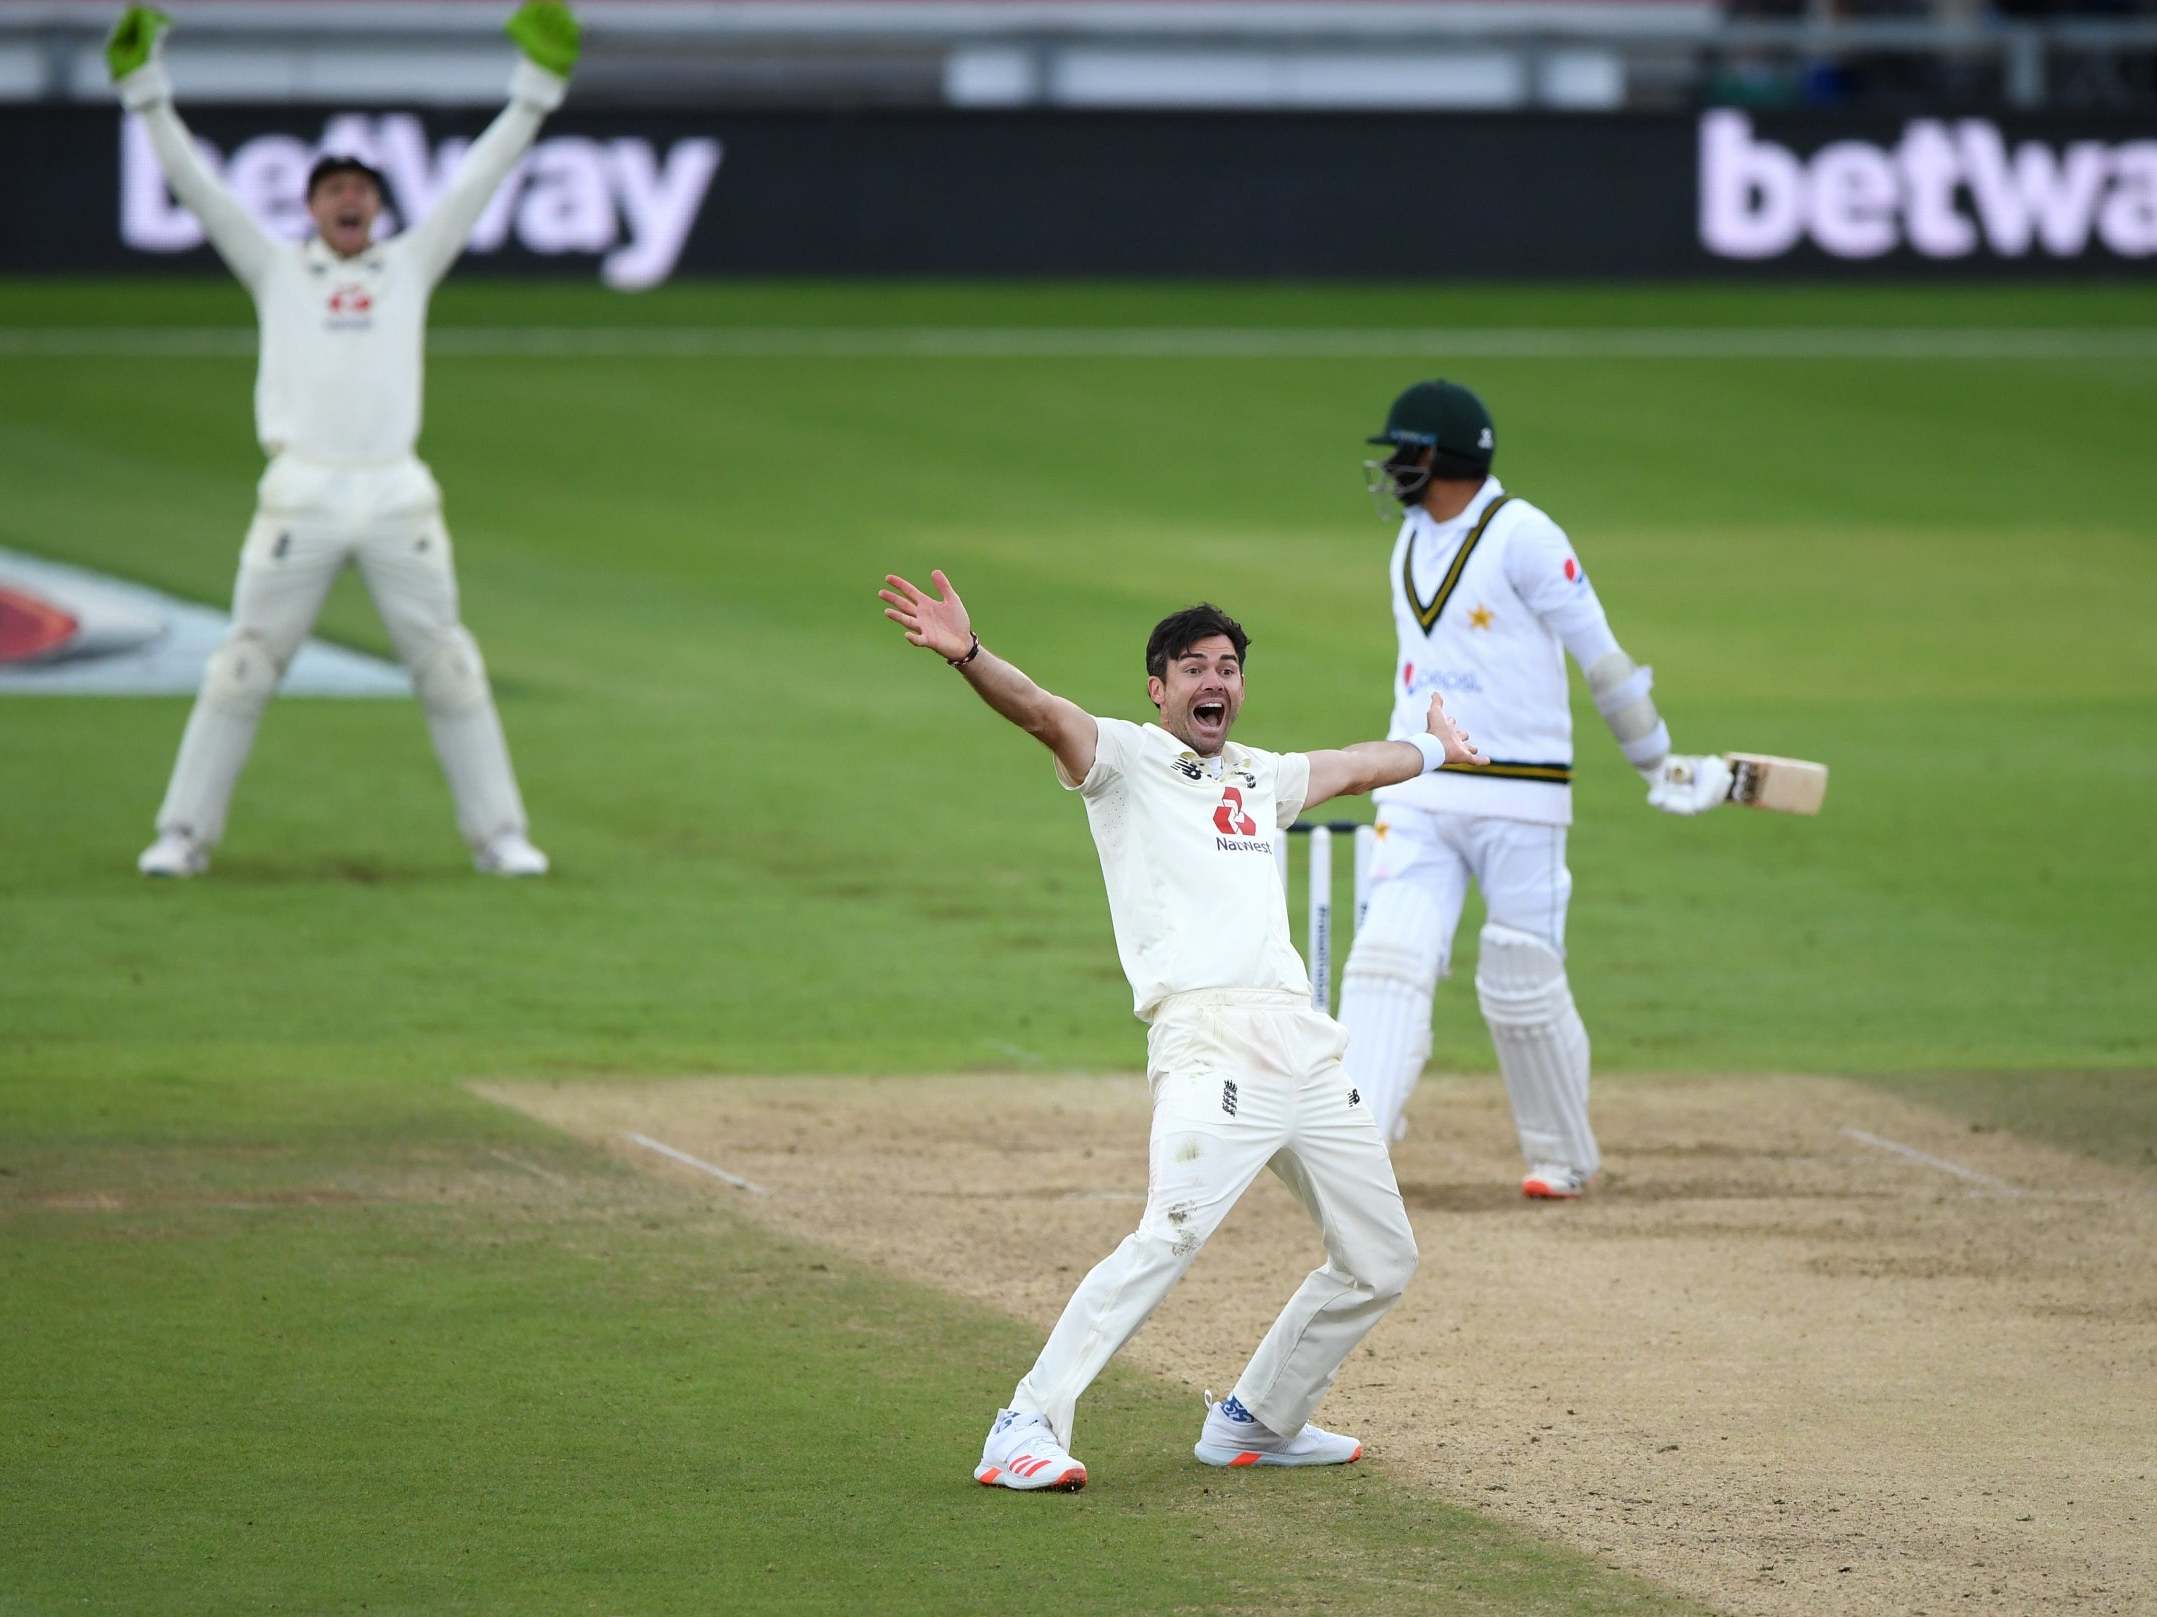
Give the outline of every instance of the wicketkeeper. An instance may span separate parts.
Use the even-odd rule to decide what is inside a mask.
[[[301,244],[269,237],[207,169],[174,107],[171,82],[157,54],[169,19],[148,7],[130,7],[111,34],[106,55],[120,100],[142,119],[174,195],[198,217],[212,245],[249,291],[259,312],[260,352],[255,398],[258,437],[270,463],[259,485],[257,511],[241,550],[230,634],[210,657],[156,824],[157,838],[137,862],[146,875],[182,877],[205,872],[263,711],[340,571],[356,563],[413,679],[477,869],[504,876],[543,875],[549,863],[527,837],[527,820],[479,649],[460,621],[451,550],[436,482],[414,452],[421,416],[423,344],[429,296],[460,253],[479,214],[561,99],[579,50],[579,27],[565,5],[532,0],[513,14],[506,30],[522,52],[511,75],[509,104],[481,137],[424,220],[381,242],[372,235],[385,198],[382,176],[356,157],[325,156],[310,173],[306,202],[316,232]]]
[[[1489,470],[1496,450],[1493,420],[1474,392],[1448,381],[1426,381],[1400,394],[1376,438],[1388,457],[1366,462],[1376,496],[1406,509],[1388,567],[1398,647],[1390,735],[1413,735],[1433,695],[1441,693],[1491,758],[1474,771],[1448,767],[1375,792],[1377,843],[1370,902],[1344,970],[1341,1018],[1350,1035],[1346,1069],[1371,1100],[1389,1137],[1394,1137],[1430,1049],[1433,996],[1446,968],[1471,878],[1487,905],[1475,984],[1511,1104],[1527,1169],[1521,1189],[1532,1198],[1577,1198],[1601,1165],[1588,1110],[1590,1042],[1568,987],[1564,933],[1572,879],[1566,864],[1573,758],[1566,652],[1581,666],[1599,711],[1628,762],[1649,782],[1649,804],[1671,814],[1695,815],[1725,800],[1732,773],[1721,757],[1677,757],[1651,696],[1652,674],[1622,650],[1566,534],[1538,507],[1507,492]]]

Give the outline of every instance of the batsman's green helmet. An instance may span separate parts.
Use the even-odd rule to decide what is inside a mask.
[[[1411,450],[1426,448],[1436,450],[1442,476],[1447,462],[1459,462],[1478,470],[1487,469],[1495,453],[1494,425],[1487,409],[1474,392],[1459,384],[1440,379],[1418,382],[1401,393],[1392,404],[1382,433],[1367,440],[1371,444]]]

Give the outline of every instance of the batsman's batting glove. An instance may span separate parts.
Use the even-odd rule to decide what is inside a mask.
[[[526,0],[505,24],[505,31],[530,61],[558,77],[567,78],[581,53],[581,28],[569,7],[558,0]]]
[[[1713,755],[1691,756],[1670,755],[1653,771],[1641,771],[1649,784],[1648,801],[1651,807],[1667,813],[1688,816],[1704,813],[1727,800],[1733,777],[1730,767],[1721,757]]]
[[[105,52],[111,79],[115,83],[150,64],[156,56],[162,35],[170,25],[170,19],[164,14],[147,6],[135,5],[128,8],[119,19],[106,41]]]

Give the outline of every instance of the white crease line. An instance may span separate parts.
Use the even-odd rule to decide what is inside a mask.
[[[2157,360],[2157,328],[1607,327],[1338,328],[1334,327],[736,327],[708,326],[437,328],[427,338],[436,357],[529,358],[1136,359],[1390,359],[1413,355],[1457,358],[1695,360]],[[0,329],[0,356],[161,358],[250,357],[256,352],[257,333],[247,328],[54,327]]]
[[[1846,1126],[1839,1131],[1845,1136],[1940,1170],[2011,1197],[2022,1197],[2025,1193],[2022,1189],[1997,1178],[1854,1127]]]
[[[489,1148],[488,1154],[503,1162],[533,1175],[558,1187],[569,1188],[569,1180],[535,1164],[502,1150]]]
[[[766,1196],[771,1193],[764,1187],[638,1132],[625,1133],[625,1138],[644,1147],[711,1176],[731,1186],[757,1196]]]

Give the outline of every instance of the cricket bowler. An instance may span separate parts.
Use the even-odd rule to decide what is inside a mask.
[[[1346,749],[1274,754],[1228,740],[1244,701],[1247,636],[1219,607],[1196,605],[1162,620],[1146,643],[1147,691],[1158,721],[1142,725],[1088,713],[984,648],[945,573],[933,572],[934,596],[891,574],[879,596],[909,642],[940,655],[991,708],[1050,748],[1060,784],[1082,798],[1101,863],[1119,956],[1147,1034],[1147,1072],[1153,1102],[1146,1206],[1136,1231],[1082,1280],[1035,1362],[991,1424],[974,1477],[982,1484],[1026,1491],[1083,1488],[1088,1472],[1070,1451],[1076,1402],[1118,1349],[1138,1330],[1262,1168],[1271,1167],[1311,1213],[1326,1252],[1261,1342],[1228,1399],[1208,1402],[1196,1459],[1222,1467],[1329,1465],[1358,1459],[1362,1444],[1308,1422],[1345,1358],[1400,1296],[1417,1264],[1416,1246],[1372,1107],[1342,1066],[1343,1029],[1311,1007],[1309,978],[1294,948],[1273,846],[1300,814],[1330,799],[1482,762],[1433,693],[1422,726]]]
[[[1573,756],[1565,653],[1571,652],[1624,756],[1649,784],[1648,803],[1670,814],[1695,815],[1725,800],[1733,777],[1722,757],[1677,757],[1651,696],[1652,674],[1622,650],[1566,533],[1538,507],[1506,491],[1491,474],[1496,429],[1482,401],[1467,388],[1445,380],[1416,383],[1397,398],[1375,443],[1389,455],[1365,462],[1375,496],[1404,510],[1388,569],[1397,641],[1390,734],[1413,735],[1424,707],[1441,694],[1475,730],[1491,759],[1472,771],[1448,765],[1378,791],[1371,896],[1344,971],[1340,1018],[1350,1034],[1346,1068],[1391,1140],[1430,1050],[1433,995],[1447,967],[1471,878],[1486,902],[1475,985],[1515,1118],[1529,1198],[1576,1199],[1601,1165],[1588,1114],[1590,1041],[1567,984],[1564,937],[1572,879],[1566,864]]]
[[[381,242],[372,233],[385,200],[382,176],[356,157],[324,156],[309,175],[306,203],[315,231],[301,244],[269,237],[206,168],[177,112],[159,49],[169,20],[152,9],[131,6],[108,39],[107,59],[120,101],[141,118],[169,185],[255,301],[261,338],[255,401],[257,436],[269,461],[239,559],[230,633],[209,659],[140,871],[158,877],[202,875],[224,830],[228,803],[267,704],[341,570],[356,563],[415,686],[477,870],[501,876],[541,876],[549,861],[529,840],[526,816],[479,648],[460,621],[457,587],[439,487],[414,451],[420,427],[425,322],[430,294],[457,258],[480,213],[561,99],[579,50],[579,26],[565,5],[532,0],[513,14],[506,29],[519,48],[507,107],[477,141],[427,216]]]

